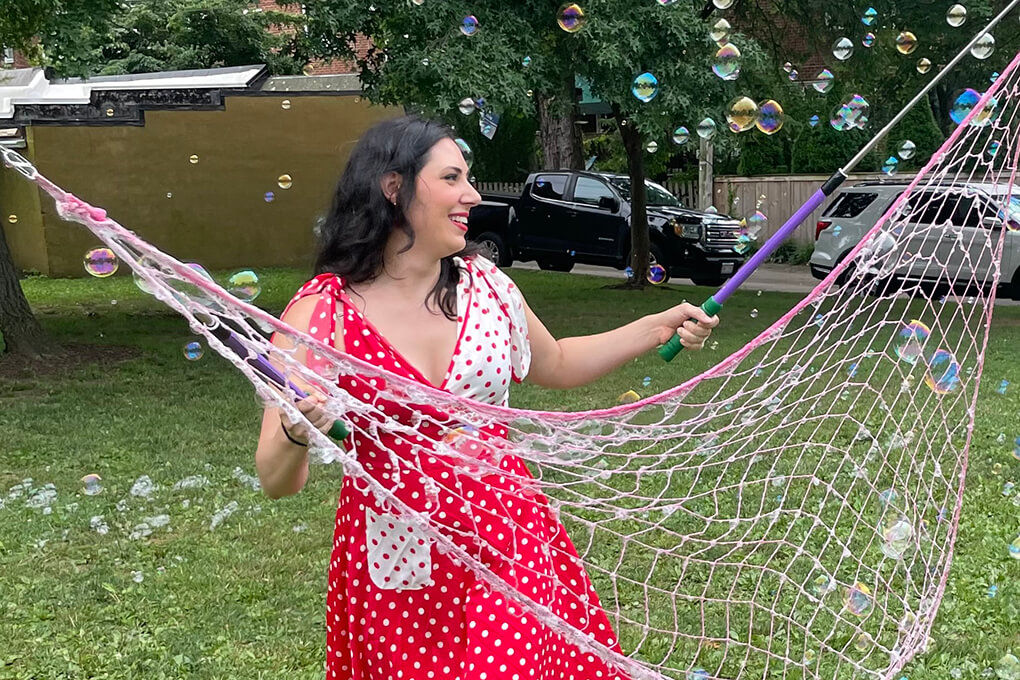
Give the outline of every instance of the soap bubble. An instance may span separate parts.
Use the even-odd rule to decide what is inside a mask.
[[[863,14],[861,20],[862,24],[866,26],[872,26],[875,22],[879,13],[873,7],[869,7]]]
[[[689,131],[685,126],[680,126],[673,131],[672,138],[673,143],[677,145],[682,145],[687,143],[691,137]]]
[[[912,158],[915,154],[916,146],[911,140],[905,140],[900,145],[898,149],[898,154],[900,158],[906,160]]]
[[[816,78],[812,85],[815,90],[820,93],[826,93],[831,90],[834,78],[834,74],[828,69],[823,69],[816,77]]]
[[[986,158],[990,161],[996,156],[998,151],[1000,147],[1000,143],[997,141],[991,141],[985,151]],[[1009,227],[1008,228],[1009,231],[1015,231],[1016,229]]]
[[[575,33],[582,29],[586,21],[586,17],[583,9],[575,3],[565,3],[559,9],[557,15],[557,22],[561,29],[569,33]]]
[[[817,576],[811,581],[809,589],[814,596],[820,599],[830,592],[836,589],[836,583],[826,574],[822,573]]]
[[[269,191],[264,194],[264,200],[265,202],[270,203],[274,201],[275,200],[275,196],[274,192],[270,191]]]
[[[961,124],[977,105],[983,95],[970,87],[959,93],[954,99],[950,112],[950,117],[956,124]],[[970,124],[976,127],[984,127],[994,122],[999,112],[998,100],[993,97],[988,100],[982,110],[970,120]]]
[[[189,157],[189,161],[191,164],[195,164],[199,163],[199,156],[194,154]]]
[[[881,548],[883,554],[892,559],[901,559],[912,545],[914,536],[914,529],[906,517],[898,513],[892,513],[883,521],[881,529],[883,542]]]
[[[281,108],[285,110],[289,110],[291,107],[291,101],[288,99],[282,100],[281,107]]]
[[[288,174],[283,174],[278,177],[277,183],[279,187],[283,189],[287,189],[291,188],[292,184],[292,177]]]
[[[757,129],[765,134],[770,135],[774,134],[782,128],[784,123],[784,114],[782,106],[777,102],[773,100],[768,100],[761,103],[758,108],[758,116],[756,122]]]
[[[737,133],[746,131],[755,126],[758,114],[758,106],[753,100],[747,97],[738,97],[731,101],[727,109],[727,122],[731,131]]]
[[[82,476],[81,481],[84,486],[84,495],[93,496],[101,493],[103,489],[100,475],[93,473]]]
[[[995,49],[995,38],[989,33],[984,33],[975,43],[971,49],[971,55],[980,60],[985,60],[993,54]]]
[[[871,636],[867,633],[861,633],[856,639],[854,645],[855,649],[859,652],[867,652],[872,647],[873,643]]]
[[[1020,560],[1020,535],[1019,534],[1009,545],[1008,553],[1011,558]]]
[[[16,224],[18,221],[18,216],[15,214],[10,214],[8,217],[8,222],[11,224]]]
[[[794,68],[791,62],[785,62],[783,66],[783,70],[787,73],[789,74]]]
[[[712,139],[715,135],[717,130],[717,126],[714,120],[710,117],[706,117],[697,126],[696,131],[699,137],[708,140]]]
[[[895,156],[889,156],[883,164],[881,169],[882,173],[888,176],[892,176],[898,168],[899,159]]]
[[[651,154],[655,153],[658,149],[658,145],[656,141],[652,140],[647,143],[646,147],[646,152]]]
[[[618,397],[617,403],[622,404],[632,403],[636,402],[640,400],[640,395],[633,390],[629,390]]]
[[[667,273],[665,267],[662,265],[657,263],[650,265],[647,280],[654,285],[660,285],[667,280]]]
[[[874,604],[870,588],[866,584],[859,582],[855,582],[852,586],[848,587],[845,592],[843,598],[844,607],[852,614],[858,617],[863,618],[870,614],[873,609]]]
[[[202,358],[204,354],[204,350],[201,344],[195,340],[186,344],[183,350],[185,358],[191,361],[196,361]]]
[[[927,362],[927,370],[925,374],[925,382],[931,390],[939,394],[947,394],[954,391],[960,387],[960,366],[953,354],[947,350],[938,349]]]
[[[720,45],[727,41],[732,28],[729,22],[725,19],[719,19],[713,26],[709,33],[710,39]]]
[[[819,124],[820,120],[820,117],[816,114],[817,115],[812,115],[810,119],[809,120],[809,124],[811,128],[815,127]]]
[[[651,72],[646,72],[641,74],[634,79],[631,90],[632,94],[639,100],[646,103],[651,101],[659,92],[659,84],[657,79]]]
[[[461,33],[467,36],[472,36],[477,32],[479,25],[477,18],[472,15],[464,17],[461,22],[460,29]]]
[[[466,116],[471,114],[475,111],[476,107],[474,99],[470,97],[466,97],[458,103],[458,109],[460,113]]]
[[[967,18],[967,10],[962,4],[953,4],[947,11],[946,16],[946,20],[949,25],[953,27],[958,27],[963,25]]]
[[[866,33],[862,39],[862,45],[866,48],[871,48],[874,44],[876,40],[875,34],[870,32]]]
[[[927,58],[921,58],[917,63],[916,70],[921,74],[926,74],[931,70],[932,62]]]
[[[909,324],[904,324],[898,333],[894,347],[894,352],[899,359],[913,366],[923,356],[925,344],[930,336],[930,328],[918,320],[912,320]]]
[[[846,37],[840,37],[834,44],[832,50],[833,56],[840,61],[846,61],[851,57],[854,51],[854,45],[853,41]]]
[[[106,278],[113,275],[119,269],[119,261],[116,255],[111,249],[104,247],[100,247],[89,250],[84,256],[83,261],[84,267],[87,273],[96,278]]]
[[[733,4],[734,0],[712,0],[713,4],[717,9],[724,10],[730,8]]]
[[[911,31],[904,31],[899,34],[896,39],[896,47],[898,52],[903,55],[908,55],[913,53],[917,47],[917,38]]]
[[[755,308],[751,310],[750,315],[751,319],[757,318],[759,314],[759,310]]]
[[[522,66],[526,68],[531,66],[532,62],[532,58],[529,56],[525,56],[522,61]]]
[[[467,142],[461,138],[457,138],[455,141],[457,145],[460,149],[464,158],[466,164],[469,170],[473,164],[473,152]]]
[[[255,300],[262,291],[261,283],[257,274],[251,270],[242,270],[231,275],[228,281],[228,292],[239,300],[249,303]]]
[[[767,225],[768,218],[762,211],[758,210],[747,220],[747,232],[750,237],[756,238],[760,235],[762,231]]]
[[[737,79],[739,75],[741,66],[741,54],[739,49],[733,44],[725,44],[716,53],[712,68],[713,72],[719,77],[724,80],[731,81]]]

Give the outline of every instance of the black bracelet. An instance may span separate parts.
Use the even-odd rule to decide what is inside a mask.
[[[303,443],[294,439],[287,430],[283,423],[281,421],[281,428],[289,441],[296,445],[303,447],[308,447],[307,443]]]

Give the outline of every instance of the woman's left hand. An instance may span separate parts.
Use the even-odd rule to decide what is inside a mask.
[[[679,335],[683,347],[690,351],[696,351],[702,349],[713,328],[718,325],[720,319],[716,316],[709,316],[699,307],[685,302],[660,313],[657,317],[659,325],[657,331],[660,344],[666,344],[674,334]]]

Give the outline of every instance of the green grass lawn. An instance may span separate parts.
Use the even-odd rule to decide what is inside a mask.
[[[235,369],[209,351],[201,361],[186,362],[181,348],[193,338],[184,321],[138,290],[127,276],[104,280],[25,280],[25,292],[45,327],[68,346],[97,345],[96,361],[37,374],[0,371],[0,420],[0,572],[0,678],[321,678],[323,665],[326,573],[340,473],[336,467],[316,465],[302,494],[273,502],[244,482],[252,474],[260,413],[251,387]],[[1020,655],[1020,561],[1010,559],[1005,545],[1020,531],[1020,496],[1003,493],[1006,481],[1020,482],[1020,465],[1011,455],[1012,442],[1020,433],[1020,307],[997,309],[979,402],[956,556],[933,633],[934,645],[904,670],[912,680],[978,677],[1008,651]],[[748,290],[730,299],[714,338],[717,348],[683,355],[667,366],[652,352],[591,385],[561,393],[523,384],[511,393],[512,405],[522,408],[579,411],[613,406],[619,394],[631,388],[645,396],[671,388],[744,345],[799,300],[799,296]],[[677,285],[637,292],[604,289],[606,279],[514,270],[513,275],[533,308],[557,338],[603,331],[687,299],[698,303],[713,291]],[[264,270],[260,305],[277,315],[305,278],[294,270]],[[52,483],[56,496],[48,515],[8,492],[29,477],[35,489]],[[141,522],[163,515],[170,521],[144,538],[129,537]],[[84,495],[80,477],[99,473],[105,488],[99,496]],[[158,487],[149,499],[130,494],[132,486],[144,474]],[[174,483],[199,474],[209,480],[205,487],[174,489]],[[100,515],[110,530],[102,535],[89,524]],[[995,389],[1003,378],[1013,384],[1004,396]],[[213,530],[215,513],[234,510]]]

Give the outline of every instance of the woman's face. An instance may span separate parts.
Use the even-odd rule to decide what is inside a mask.
[[[468,215],[472,207],[481,202],[481,197],[468,181],[468,169],[461,151],[453,140],[445,138],[435,144],[431,149],[426,163],[416,178],[415,196],[405,214],[408,223],[415,233],[414,249],[439,259],[457,253],[465,247],[466,240]]]

